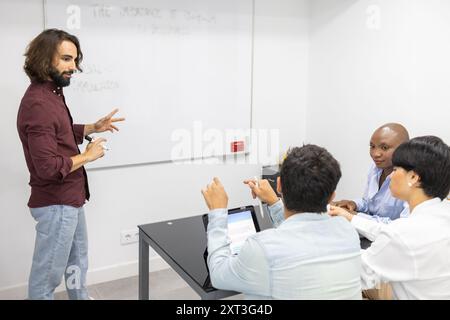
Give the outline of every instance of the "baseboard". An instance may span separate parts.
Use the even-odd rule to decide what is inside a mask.
[[[87,281],[87,286],[96,284],[120,279],[139,275],[138,274],[138,261],[134,261],[130,262],[95,269],[88,270]],[[27,296],[27,283],[20,284],[8,287],[0,288],[0,300],[24,300]],[[152,256],[149,260],[149,271],[153,272],[169,268],[169,266],[160,256]],[[55,292],[65,291],[64,281],[56,288]]]

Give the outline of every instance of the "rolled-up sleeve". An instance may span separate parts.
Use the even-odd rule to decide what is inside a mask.
[[[356,198],[358,199],[353,199],[356,205],[356,211],[365,213],[366,212],[368,211],[368,202],[366,198]]]
[[[84,131],[85,125],[83,124],[74,124],[73,127],[73,129],[77,145],[78,144],[82,144],[83,142],[84,135]]]
[[[57,123],[50,113],[39,112],[39,102],[30,108],[26,118],[26,130],[29,152],[37,174],[42,179],[52,181],[62,181],[70,173],[73,163],[70,157],[59,154],[56,133]],[[37,110],[38,112],[33,112],[33,110]]]

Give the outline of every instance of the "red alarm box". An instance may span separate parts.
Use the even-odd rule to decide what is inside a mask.
[[[234,141],[232,142],[231,143],[231,152],[233,153],[240,152],[244,151],[244,141]]]

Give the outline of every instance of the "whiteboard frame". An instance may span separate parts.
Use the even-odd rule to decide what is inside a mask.
[[[174,163],[181,163],[189,161],[212,159],[215,158],[220,159],[224,162],[226,158],[240,156],[246,157],[250,153],[248,148],[246,146],[246,150],[242,152],[237,152],[232,154],[218,155],[203,157],[193,157],[184,159],[142,162],[130,164],[116,165],[108,165],[100,167],[88,168],[90,167],[84,167],[88,171],[99,171],[118,168],[124,168],[163,164]],[[255,12],[256,0],[251,0],[251,42],[250,55],[251,53],[250,61],[251,65],[250,66],[250,118],[249,129],[252,130],[253,126],[253,108],[254,86],[254,68],[255,24]],[[47,28],[48,20],[47,13],[48,5],[47,0],[42,0],[43,14],[43,31]],[[248,147],[252,143],[250,134],[246,142]]]

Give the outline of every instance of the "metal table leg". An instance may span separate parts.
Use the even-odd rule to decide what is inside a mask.
[[[144,236],[141,230],[139,232],[139,300],[149,300],[149,244],[144,240]]]

